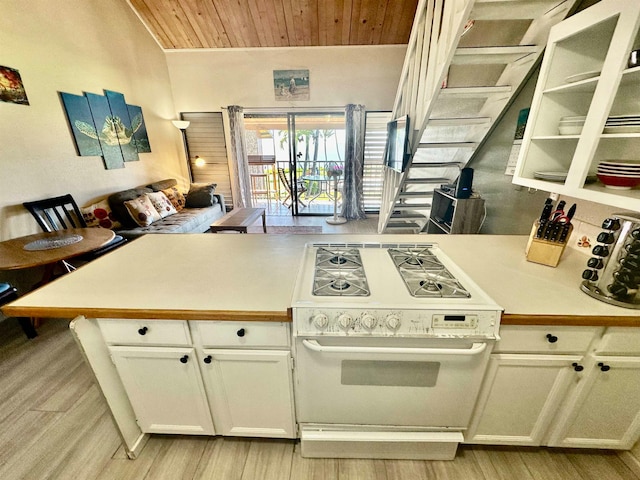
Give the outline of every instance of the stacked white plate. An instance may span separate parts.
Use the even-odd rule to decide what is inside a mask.
[[[609,188],[628,189],[632,188],[640,184],[640,160],[606,160],[600,162],[598,166],[597,173],[598,178]]]
[[[579,135],[582,131],[585,122],[586,116],[565,116],[560,118],[559,125],[559,131],[560,135]]]
[[[623,115],[621,116],[609,116],[604,127],[603,133],[640,133],[640,115]]]

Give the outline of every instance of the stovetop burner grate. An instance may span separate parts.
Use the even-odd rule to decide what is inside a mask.
[[[336,247],[330,248],[320,247],[316,253],[315,272],[313,286],[313,295],[318,296],[368,296],[370,293],[364,269],[358,249]]]
[[[428,248],[416,247],[418,248],[409,247],[405,248],[389,248],[388,251],[395,266],[403,280],[410,294],[415,297],[462,298],[470,298],[470,294],[446,268],[433,252]]]

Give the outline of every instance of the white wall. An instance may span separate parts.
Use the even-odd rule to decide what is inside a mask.
[[[24,201],[71,193],[81,206],[115,191],[167,177],[186,178],[180,133],[168,120],[176,118],[165,59],[165,55],[124,0],[3,0],[0,18],[0,65],[19,70],[30,102],[29,106],[0,102],[0,241],[39,231],[36,223],[21,205]],[[123,169],[105,170],[101,157],[81,157],[77,155],[58,92],[102,94],[104,89],[113,90],[124,94],[127,103],[142,106],[152,153],[141,154],[139,162],[128,162]]]
[[[298,110],[310,107],[335,107],[353,103],[364,104],[368,110],[391,110],[393,105],[406,49],[406,45],[392,46],[320,47],[241,49],[166,52],[176,109],[182,112],[213,112],[229,105],[239,105],[246,108],[258,107],[294,108]],[[273,70],[284,70],[289,69],[308,69],[310,73],[310,101],[276,101],[273,89]]]

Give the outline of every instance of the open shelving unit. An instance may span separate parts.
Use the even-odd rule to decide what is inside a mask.
[[[640,162],[640,128],[605,129],[608,117],[626,115],[640,115],[640,67],[627,68],[630,51],[640,48],[640,3],[623,0],[603,0],[598,3],[558,24],[551,29],[513,181],[516,184],[626,209],[640,211],[640,189],[614,189],[594,180],[599,162],[607,160],[627,160]],[[570,116],[585,116],[584,126],[578,135],[561,135],[558,130],[561,119]],[[565,181],[551,182],[542,178],[544,173],[566,173]]]

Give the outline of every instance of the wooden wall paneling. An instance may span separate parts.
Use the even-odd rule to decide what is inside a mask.
[[[334,45],[364,45],[403,44],[407,42],[413,21],[417,0],[250,0],[246,2],[231,0],[131,0],[131,6],[143,20],[162,46],[168,49],[193,48],[228,48]]]
[[[341,33],[340,37],[336,39],[336,45],[347,45],[351,44],[352,40],[352,8],[353,0],[342,0],[342,26]]]
[[[178,43],[174,37],[170,27],[166,22],[162,22],[146,4],[144,0],[130,0],[133,7],[144,21],[146,25],[155,35],[157,40],[163,48],[174,48]]]
[[[267,10],[271,10],[272,8],[271,2],[267,0],[249,0],[247,12],[251,18],[253,27],[255,29],[258,40],[258,45],[264,45],[275,46],[275,42],[272,33],[273,29],[273,25],[271,25],[267,16]]]
[[[181,0],[181,5],[195,35],[198,39],[201,46],[207,48],[214,46],[221,41],[217,26],[211,20],[211,15],[210,4],[206,2],[199,2],[196,0]]]
[[[386,3],[380,2],[376,12],[373,26],[371,27],[372,31],[369,40],[369,44],[374,45],[380,44],[383,37],[383,30],[385,23],[385,19],[387,18],[388,4]]]
[[[294,7],[292,4],[292,0],[281,0],[285,23],[289,41],[289,45],[298,44],[299,39],[297,37],[296,24],[296,20],[294,16]]]

